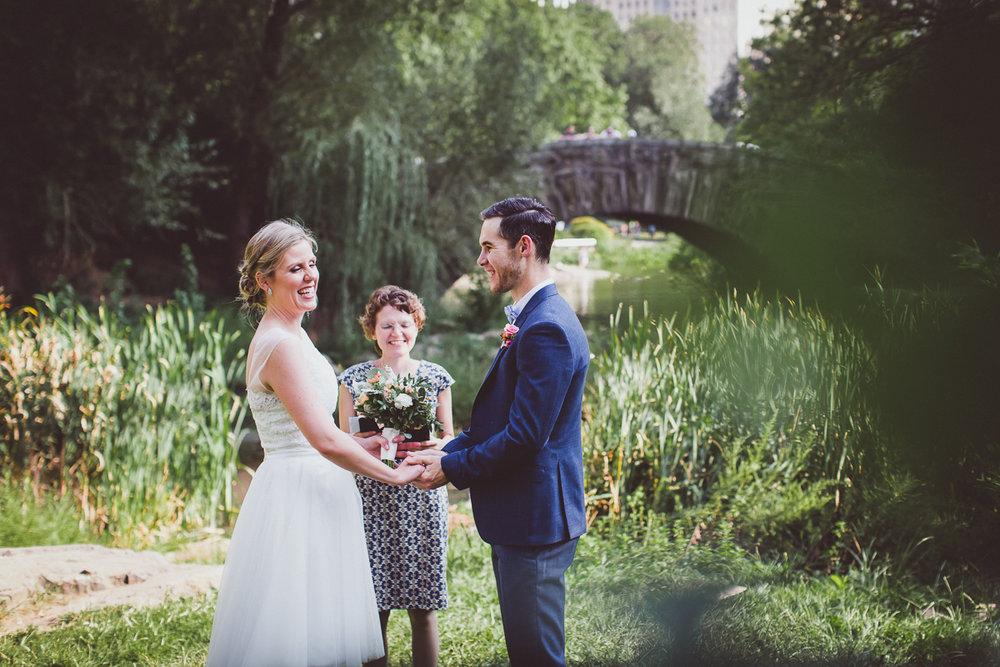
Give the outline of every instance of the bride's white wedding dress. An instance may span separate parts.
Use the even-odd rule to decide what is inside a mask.
[[[301,330],[299,336],[273,329],[259,333],[248,366],[248,399],[266,456],[253,478],[236,522],[222,577],[207,660],[207,666],[263,666],[270,667],[356,665],[383,655],[380,628],[363,528],[361,502],[352,473],[323,458],[306,440],[278,398],[260,383],[259,374],[278,342],[293,338],[310,361],[311,381],[332,415],[338,396],[335,371]]]

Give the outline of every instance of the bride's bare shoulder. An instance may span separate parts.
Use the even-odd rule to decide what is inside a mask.
[[[248,347],[247,358],[247,374],[248,382],[254,378],[258,378],[265,387],[269,387],[266,376],[270,374],[270,367],[275,364],[268,363],[274,358],[280,366],[286,364],[289,356],[296,357],[300,354],[298,341],[301,337],[294,333],[280,327],[259,327],[255,333]]]

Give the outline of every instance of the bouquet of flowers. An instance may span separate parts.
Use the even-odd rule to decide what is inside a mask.
[[[400,432],[409,438],[422,429],[427,434],[424,439],[430,438],[430,430],[441,426],[436,418],[437,396],[435,389],[429,380],[413,375],[397,376],[391,368],[375,368],[366,381],[354,383],[355,408],[359,416],[371,418],[389,441],[389,450],[382,449],[382,458],[391,465],[395,458],[397,444],[392,441]]]

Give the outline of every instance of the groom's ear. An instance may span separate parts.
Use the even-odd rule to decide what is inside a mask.
[[[526,235],[522,235],[518,242],[518,249],[519,253],[522,257],[531,258],[533,254],[533,242],[530,236]]]

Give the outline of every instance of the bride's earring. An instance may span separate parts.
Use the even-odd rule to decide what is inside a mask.
[[[269,295],[273,295],[273,292],[271,288],[269,286],[267,289],[267,294]]]

